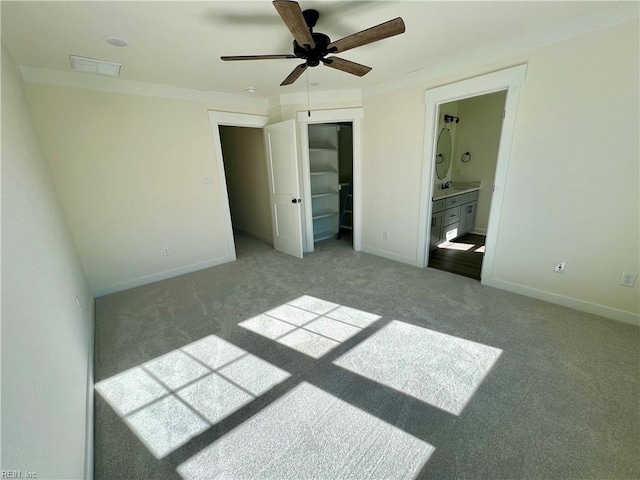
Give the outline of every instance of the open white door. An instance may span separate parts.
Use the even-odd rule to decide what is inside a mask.
[[[269,181],[269,196],[271,207],[273,226],[273,244],[275,249],[282,252],[299,258],[303,258],[301,222],[301,198],[298,177],[297,146],[295,120],[288,120],[279,123],[266,126],[263,130]]]

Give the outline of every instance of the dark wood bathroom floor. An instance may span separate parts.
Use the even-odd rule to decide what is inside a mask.
[[[448,272],[480,280],[481,269],[484,253],[485,239],[485,235],[469,234],[464,235],[453,241],[442,244],[437,248],[429,252],[429,267]]]

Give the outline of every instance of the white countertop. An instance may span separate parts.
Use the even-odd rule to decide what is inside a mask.
[[[480,190],[481,186],[480,182],[459,182],[451,188],[445,189],[438,189],[434,190],[432,200],[434,201],[449,197],[463,194],[471,192]]]

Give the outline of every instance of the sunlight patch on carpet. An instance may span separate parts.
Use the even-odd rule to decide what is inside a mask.
[[[97,383],[95,389],[125,422],[157,459],[162,458],[253,400],[288,378],[289,373],[214,335],[212,335]]]
[[[367,479],[371,478],[400,479],[415,478],[436,448],[431,445],[376,417],[308,383],[304,382],[197,454],[178,466],[177,470],[184,480],[241,478],[284,479]]]
[[[398,321],[392,322],[337,359],[332,363],[352,372],[404,393],[452,414],[459,415],[502,353],[499,349]]]
[[[310,296],[304,295],[289,302],[256,316],[240,322],[239,326],[312,357],[318,359],[381,318],[379,315],[359,310]]]

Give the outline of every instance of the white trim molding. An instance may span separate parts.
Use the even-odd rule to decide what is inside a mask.
[[[148,284],[190,273],[222,264],[230,262],[235,260],[235,251],[233,256],[230,255],[199,263],[185,266],[159,273],[146,276],[112,285],[107,287],[96,289],[93,293],[96,298]]]
[[[347,103],[351,102],[360,105],[362,104],[362,90],[357,89],[351,90],[319,91],[311,90],[308,97],[307,92],[289,93],[279,95],[279,105],[296,105],[307,104],[308,99],[312,105],[325,104],[334,104]],[[277,106],[270,103],[270,106]]]
[[[491,279],[481,283],[492,287],[559,305],[580,311],[637,326],[640,326],[640,316],[639,314],[597,304],[590,302],[569,297],[542,290],[513,283],[497,279]]]
[[[194,101],[217,106],[224,106],[236,109],[255,111],[263,113],[268,113],[269,101],[265,98],[257,98],[220,92],[198,90],[110,77],[72,71],[65,71],[20,65],[20,67],[24,81],[27,82],[105,91],[113,93]]]
[[[305,251],[310,252],[314,251],[313,231],[309,151],[308,124],[347,122],[351,122],[353,127],[353,171],[352,175],[353,189],[353,247],[355,251],[361,251],[362,223],[362,120],[364,116],[363,108],[354,108],[323,110],[316,110],[309,112],[298,112],[297,119],[300,126],[300,137],[302,173],[302,189],[305,218],[306,247]]]
[[[362,245],[361,251],[370,254],[388,259],[413,266],[419,266],[414,258],[408,257],[392,252],[367,246],[368,245]]]
[[[236,255],[233,231],[228,193],[219,128],[221,126],[232,126],[262,128],[268,124],[270,120],[268,116],[244,114],[215,111],[209,111],[209,118],[211,126],[219,185],[220,199],[223,209],[224,222],[225,226],[230,261],[236,261]]]
[[[526,76],[526,64],[507,69],[425,91],[425,132],[422,181],[419,212],[419,226],[416,265],[426,267],[428,263],[430,228],[431,222],[426,221],[431,217],[433,189],[433,160],[435,156],[439,108],[442,104],[498,91],[507,91],[505,112],[500,139],[498,156],[494,181],[494,190],[490,210],[486,241],[486,252],[483,261],[481,279],[483,285],[491,280],[504,194],[504,187],[506,182],[517,109],[520,87]]]

